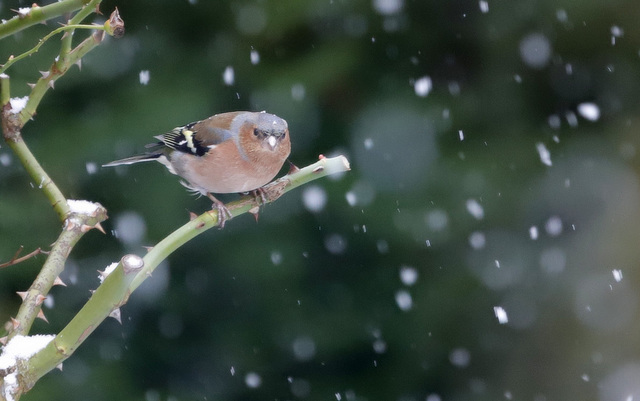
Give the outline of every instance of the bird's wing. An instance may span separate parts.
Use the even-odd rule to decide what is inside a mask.
[[[221,127],[229,127],[230,122],[238,113],[234,112],[232,113],[225,113],[216,115],[204,120],[187,124],[187,125],[175,128],[169,132],[155,137],[165,146],[175,150],[200,156],[202,156],[216,146],[234,137],[233,132],[228,129]],[[152,144],[148,147],[154,147],[159,144]]]

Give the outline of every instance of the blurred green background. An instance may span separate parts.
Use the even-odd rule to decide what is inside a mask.
[[[174,253],[123,307],[123,324],[106,320],[60,371],[51,372],[24,398],[30,400],[468,400],[628,400],[640,397],[640,213],[638,113],[640,109],[640,5],[636,0],[590,1],[513,0],[234,1],[174,0],[129,2],[108,0],[100,6],[106,16],[117,5],[126,25],[126,36],[99,46],[49,92],[24,132],[25,141],[68,197],[101,202],[109,211],[106,235],[90,231],[73,251],[63,277],[69,287],[55,287],[44,311],[50,323],[36,322],[34,332],[57,333],[98,286],[97,271],[130,251],[139,254],[211,204],[206,198],[194,198],[158,163],[103,170],[101,164],[139,152],[152,136],[219,112],[247,109],[272,111],[289,121],[293,146],[291,161],[303,167],[323,155],[345,154],[353,164],[351,173],[314,182],[263,208],[258,224],[248,214],[229,222],[223,230],[210,230]],[[0,260],[9,260],[19,246],[47,248],[55,239],[61,227],[46,200],[5,145],[0,150]],[[45,258],[39,257],[0,271],[0,320],[6,321],[18,311],[18,292],[27,288]],[[60,42],[53,38],[38,54],[10,68],[13,96],[27,96],[27,85],[49,67]],[[0,60],[30,48],[58,22],[50,22],[0,41]],[[0,1],[0,15],[6,19],[31,2]]]

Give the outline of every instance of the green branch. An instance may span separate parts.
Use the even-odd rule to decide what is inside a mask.
[[[29,56],[36,53],[45,42],[52,37],[62,32],[71,30],[80,29],[105,30],[108,29],[102,25],[89,25],[75,24],[73,25],[66,25],[58,28],[54,30],[39,40],[38,44],[31,49],[17,56],[11,56],[4,65],[0,68],[0,74],[5,72],[8,68],[16,62]]]
[[[24,293],[23,302],[14,321],[16,325],[9,334],[9,340],[17,335],[27,335],[35,319],[41,311],[41,304],[63,270],[66,261],[72,249],[81,237],[89,230],[95,227],[100,227],[100,222],[104,221],[107,217],[106,209],[99,204],[90,204],[93,209],[90,213],[71,212],[60,235],[54,244],[42,268],[29,289]]]
[[[31,7],[28,13],[20,14],[20,13],[4,23],[0,25],[0,39],[7,37],[31,26],[59,16],[79,9],[89,3],[89,0],[63,0],[41,7]]]
[[[33,181],[36,186],[42,190],[60,219],[60,221],[64,221],[69,213],[69,207],[65,198],[60,190],[42,167],[25,142],[19,129],[20,123],[18,116],[11,111],[11,105],[8,103],[3,105],[2,114],[2,126],[5,141],[14,152]],[[3,85],[8,85],[8,79],[2,81]]]
[[[110,273],[89,300],[66,327],[44,349],[33,356],[28,362],[25,372],[20,375],[28,388],[45,374],[60,364],[70,356],[96,327],[122,305],[126,303],[131,293],[146,279],[151,276],[152,271],[171,253],[191,239],[213,227],[217,226],[219,222],[216,209],[204,213],[176,230],[159,243],[141,259],[133,255],[128,255],[122,259],[131,258],[142,261],[134,264],[139,267],[129,276],[126,269],[121,272],[122,260],[114,272],[118,274]],[[289,174],[263,187],[266,202],[273,202],[287,192],[308,182],[332,174],[349,171],[349,164],[344,155],[332,158],[321,158],[318,162]],[[260,203],[255,196],[249,195],[226,205],[234,217],[247,212],[257,213]]]
[[[38,105],[49,88],[52,88],[54,81],[64,75],[72,65],[76,63],[90,51],[100,44],[104,37],[105,32],[110,35],[118,38],[124,34],[124,23],[121,19],[117,9],[116,9],[102,27],[97,27],[98,31],[88,37],[72,50],[66,54],[62,48],[57,62],[54,62],[50,69],[39,79],[33,88],[26,105],[19,113],[21,123],[24,124],[34,115]],[[92,0],[92,4],[100,1]]]

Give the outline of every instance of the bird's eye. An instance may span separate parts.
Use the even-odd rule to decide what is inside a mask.
[[[259,129],[255,128],[253,132],[255,136],[259,136],[260,132]]]

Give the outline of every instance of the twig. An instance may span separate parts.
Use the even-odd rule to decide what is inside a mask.
[[[0,268],[3,268],[14,265],[26,260],[39,254],[47,254],[50,252],[43,251],[40,247],[26,255],[19,257],[18,256],[25,247],[21,245],[14,255],[12,259],[8,262],[0,264]]]
[[[5,72],[8,68],[16,62],[29,56],[36,53],[45,42],[52,37],[62,32],[72,30],[81,29],[105,30],[108,28],[103,25],[91,25],[76,24],[72,25],[66,25],[58,28],[54,30],[39,40],[38,44],[31,49],[17,56],[10,56],[6,63],[0,67],[0,74]]]

